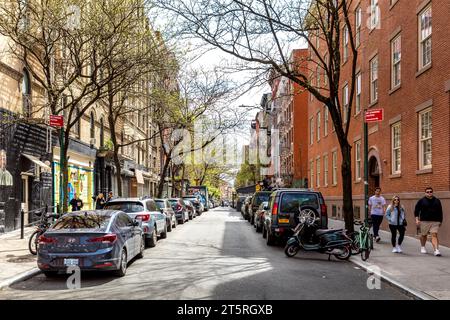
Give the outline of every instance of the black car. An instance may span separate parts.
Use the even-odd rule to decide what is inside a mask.
[[[262,202],[268,202],[272,191],[258,191],[260,192],[256,192],[252,198],[251,203],[249,206],[248,210],[250,218],[250,223],[255,226],[256,211],[257,212],[259,208],[259,207]]]
[[[308,206],[313,208],[317,211],[319,228],[326,229],[328,225],[327,208],[322,193],[307,189],[279,189],[272,192],[270,196],[268,209],[265,214],[265,219],[263,227],[263,238],[265,238],[268,245],[274,245],[277,240],[285,240],[292,235],[292,231],[298,223],[299,207]]]

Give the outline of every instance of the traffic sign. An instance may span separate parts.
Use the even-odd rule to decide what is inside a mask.
[[[63,116],[55,115],[50,115],[50,118],[49,125],[55,127],[62,128],[64,125],[64,121]]]
[[[383,119],[384,113],[384,109],[380,108],[381,109],[375,109],[367,110],[365,113],[365,122],[375,122],[382,121]]]
[[[261,191],[261,186],[258,184],[256,184],[256,189],[255,187],[256,191],[257,192]]]

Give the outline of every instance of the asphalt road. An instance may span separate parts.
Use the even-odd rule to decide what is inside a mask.
[[[367,284],[369,275],[350,262],[333,259],[328,262],[328,255],[301,251],[295,258],[287,258],[284,254],[282,246],[268,247],[260,234],[232,208],[217,208],[207,212],[184,225],[180,225],[169,234],[167,239],[159,240],[157,246],[146,250],[144,258],[133,262],[129,267],[125,277],[118,278],[105,273],[90,273],[81,275],[81,289],[67,289],[66,276],[50,279],[40,275],[0,291],[0,299],[167,299],[229,299],[233,300],[298,299],[367,299],[372,300],[409,299],[405,294],[383,282],[380,289],[368,289]]]

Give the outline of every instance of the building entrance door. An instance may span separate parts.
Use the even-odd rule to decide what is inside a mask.
[[[24,223],[27,224],[29,223],[29,218],[28,214],[29,208],[29,176],[25,175],[22,175],[22,190],[21,205],[21,209],[23,209],[25,213],[24,219]]]
[[[368,180],[369,188],[368,193],[369,191],[369,196],[373,195],[375,191],[375,188],[380,187],[380,174],[379,165],[377,160],[376,157],[371,157],[369,160],[369,176]]]

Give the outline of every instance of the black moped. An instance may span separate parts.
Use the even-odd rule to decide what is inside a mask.
[[[300,208],[299,219],[298,217],[299,222],[294,230],[294,234],[287,242],[285,249],[286,256],[291,257],[295,256],[301,248],[306,251],[315,251],[329,255],[329,261],[332,255],[341,260],[347,260],[351,255],[351,248],[352,242],[351,238],[346,235],[345,230],[341,229],[319,229],[317,223],[320,219],[317,210],[313,207],[304,206]]]

